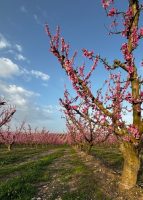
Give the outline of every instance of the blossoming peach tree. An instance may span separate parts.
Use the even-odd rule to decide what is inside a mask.
[[[111,26],[110,34],[119,34],[126,41],[120,48],[123,56],[123,60],[115,59],[112,65],[107,62],[107,59],[103,58],[99,55],[95,55],[94,51],[90,51],[86,49],[83,49],[83,55],[92,62],[90,71],[85,76],[85,65],[83,65],[78,68],[74,66],[74,62],[77,52],[70,58],[69,53],[69,45],[65,42],[64,38],[60,38],[60,29],[58,27],[55,35],[52,35],[47,24],[46,24],[45,28],[50,40],[50,50],[57,58],[70,79],[74,89],[80,98],[84,100],[87,104],[99,112],[99,115],[102,119],[99,124],[108,128],[112,134],[116,135],[120,144],[120,150],[124,159],[124,164],[120,184],[120,189],[130,189],[136,185],[138,172],[140,167],[140,154],[142,143],[143,127],[142,112],[143,92],[142,90],[143,78],[139,73],[136,63],[134,51],[138,46],[140,41],[143,37],[143,27],[140,27],[140,17],[143,7],[139,0],[128,0],[128,6],[126,11],[120,11],[114,7],[114,0],[102,0],[102,5],[106,12],[107,16],[114,19]],[[98,62],[102,63],[109,74],[109,80],[105,81],[107,88],[107,92],[105,93],[98,89],[96,96],[92,92],[89,80],[94,70],[97,69]],[[123,119],[125,114],[132,116],[132,122],[128,122]],[[121,73],[118,73],[120,69]]]
[[[89,154],[93,145],[99,143],[108,142],[110,137],[110,143],[111,141],[115,144],[116,139],[115,135],[112,134],[112,128],[108,126],[105,126],[105,118],[97,108],[95,110],[95,107],[93,103],[93,107],[89,102],[84,100],[80,101],[78,96],[74,98],[71,98],[69,93],[66,88],[64,94],[64,98],[60,100],[60,105],[61,105],[63,109],[62,110],[64,113],[67,125],[68,132],[71,137],[71,144],[84,151]]]

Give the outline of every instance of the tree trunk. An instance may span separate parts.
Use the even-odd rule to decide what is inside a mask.
[[[140,166],[140,160],[138,151],[135,148],[133,144],[124,142],[125,143],[121,143],[120,148],[120,152],[121,150],[124,159],[124,163],[123,168],[121,179],[119,187],[122,190],[127,190],[132,188],[136,185],[138,173]]]
[[[85,150],[87,154],[90,154],[91,152],[91,150],[93,146],[93,144],[88,144],[87,143],[86,148]]]
[[[8,151],[11,151],[12,145],[10,144],[7,145]]]

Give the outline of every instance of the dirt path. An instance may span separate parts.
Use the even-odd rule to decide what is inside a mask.
[[[104,200],[108,199],[109,200],[104,193],[104,191],[101,192],[97,187],[97,182],[96,178],[92,176],[92,171],[87,168],[84,164],[79,157],[76,152],[70,149],[66,149],[63,156],[55,160],[52,164],[48,166],[48,168],[46,172],[49,176],[49,180],[45,183],[46,182],[37,184],[38,192],[36,196],[31,199],[34,200],[95,200],[93,199],[101,200],[105,199]],[[91,183],[91,187],[89,183],[89,181]],[[96,193],[97,190],[97,195]]]
[[[74,152],[70,149],[65,149],[64,153],[62,157],[56,159],[52,164],[48,166],[47,170],[45,171],[45,175],[50,178],[45,182],[38,183],[37,188],[38,191],[36,196],[30,200],[105,200],[109,199],[116,200],[143,200],[143,193],[141,189],[137,187],[129,192],[122,194],[118,192],[119,174],[110,169],[106,167],[98,160],[97,160],[92,156],[88,156],[84,153],[78,152]]]
[[[102,163],[99,159],[95,159],[95,157],[88,155],[82,152],[77,152],[80,158],[84,163],[85,165],[89,167],[90,170],[92,170],[94,175],[98,181],[97,181],[100,187],[107,195],[111,197],[111,199],[118,200],[143,200],[143,189],[142,189],[139,187],[138,186],[133,189],[130,191],[122,193],[120,192],[119,194],[118,186],[118,182],[119,184],[120,177],[118,173],[110,169],[104,165]]]
[[[49,180],[45,183],[40,183],[37,185],[38,189],[38,193],[36,197],[32,198],[32,200],[48,200],[50,199],[59,200],[63,199],[61,197],[62,194],[66,193],[69,188],[72,190],[74,190],[74,183],[75,181],[71,179],[66,186],[61,180],[62,178],[62,172],[67,171],[73,167],[69,162],[66,162],[71,159],[72,155],[70,155],[70,151],[69,149],[64,151],[64,155],[61,157],[57,159],[50,165],[49,164],[47,171],[45,172],[45,176],[47,172],[49,176]]]

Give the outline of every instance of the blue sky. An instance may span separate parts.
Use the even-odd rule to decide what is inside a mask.
[[[106,57],[111,61],[116,58],[121,58],[120,47],[123,41],[117,36],[109,36],[106,28],[104,27],[109,25],[109,20],[106,16],[104,11],[102,8],[100,0],[91,0],[87,1],[79,0],[23,0],[0,0],[0,84],[0,94],[4,96],[12,105],[16,105],[17,111],[12,122],[13,126],[17,125],[24,120],[32,125],[32,127],[45,127],[51,131],[57,131],[59,132],[65,130],[65,124],[63,119],[61,119],[61,114],[59,104],[59,98],[63,97],[64,87],[65,83],[73,95],[74,93],[71,89],[71,85],[63,70],[60,67],[58,62],[55,58],[49,51],[49,43],[48,38],[44,31],[44,25],[46,21],[49,25],[53,33],[59,24],[62,30],[62,34],[69,43],[71,47],[72,52],[75,50],[79,51],[79,56],[76,60],[78,65],[84,62],[80,49],[84,48],[91,49],[105,57]],[[104,72],[103,68],[100,65],[93,78],[98,88],[102,85],[102,81],[108,76]],[[119,7],[125,7],[126,3],[125,2],[117,1]],[[138,51],[137,63],[140,63],[141,51]]]

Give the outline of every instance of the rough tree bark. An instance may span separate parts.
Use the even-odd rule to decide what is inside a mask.
[[[120,144],[120,150],[122,153],[124,160],[123,169],[121,177],[121,179],[119,187],[122,190],[127,189],[127,190],[132,188],[136,185],[138,173],[140,166],[140,160],[138,151],[133,144],[124,142]]]

